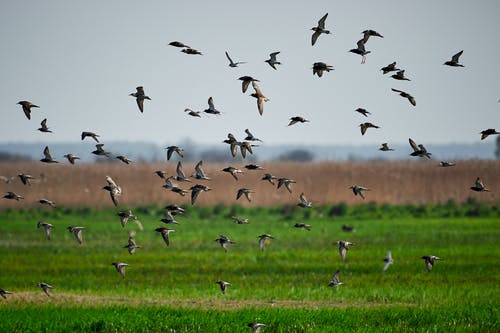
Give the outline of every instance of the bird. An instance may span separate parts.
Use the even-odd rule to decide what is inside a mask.
[[[390,148],[389,149],[388,143],[382,143],[380,148],[378,149],[381,151],[394,151],[394,149]]]
[[[405,80],[409,81],[411,80],[404,76],[404,74],[405,70],[400,70],[395,73],[397,74],[393,74],[391,77],[394,79],[399,80]]]
[[[166,210],[166,211],[163,218],[160,221],[167,224],[179,224],[174,218],[174,217],[171,211],[170,210]]]
[[[52,158],[51,153],[50,155],[50,151],[48,147],[48,146],[46,146],[43,151],[44,157],[39,161],[46,163],[58,163],[58,161]]]
[[[330,287],[335,287],[343,284],[344,283],[339,281],[339,276],[340,270],[337,270],[334,275],[333,275],[331,280],[328,285]]]
[[[185,215],[185,209],[184,209],[176,204],[171,204],[164,207],[171,215]]]
[[[38,284],[38,288],[39,286],[49,298],[51,295],[50,291],[48,290],[55,288],[47,283],[43,282],[39,282]]]
[[[187,47],[189,48],[185,48],[180,51],[184,53],[186,54],[193,55],[203,55],[202,52],[198,51],[198,50],[191,48]]]
[[[347,251],[349,248],[349,246],[354,245],[352,242],[340,240],[336,242],[338,243],[339,249],[339,253],[342,261],[345,261]]]
[[[343,232],[354,232],[355,230],[356,229],[352,226],[348,226],[350,225],[343,224],[341,229],[342,229]]]
[[[300,201],[297,205],[300,207],[305,208],[312,208],[312,202],[307,200],[304,194],[305,193],[301,193],[299,197]]]
[[[315,32],[312,34],[311,41],[312,46],[314,46],[318,38],[321,34],[331,34],[331,32],[330,31],[325,29],[325,22],[328,15],[328,13],[326,13],[318,22],[317,26],[310,29]]]
[[[457,163],[446,161],[440,161],[439,165],[437,166],[444,167],[449,167],[457,165],[455,164]]]
[[[246,158],[246,154],[247,150],[250,154],[253,154],[253,148],[251,147],[255,147],[259,145],[250,144],[252,143],[244,141],[242,142],[237,142],[235,145],[240,147],[240,151],[243,158]]]
[[[245,93],[247,90],[250,83],[255,81],[256,82],[260,82],[259,80],[254,78],[250,76],[243,76],[237,79],[242,81],[242,93]]]
[[[156,170],[154,173],[160,177],[160,178],[165,179],[166,179],[167,172],[162,170]]]
[[[166,245],[168,246],[170,245],[169,234],[176,231],[173,229],[171,229],[163,227],[160,227],[155,229],[156,232],[160,233]]]
[[[136,86],[136,92],[134,93],[129,94],[129,96],[135,97],[137,105],[141,113],[143,113],[144,109],[144,100],[151,100],[151,98],[145,95],[144,89],[142,86],[138,86],[137,88]]]
[[[273,185],[275,185],[274,179],[275,180],[279,178],[269,173],[265,173],[263,177],[262,176],[261,180],[266,180]]]
[[[368,188],[356,185],[353,185],[348,188],[351,189],[352,189],[353,193],[356,197],[358,195],[363,199],[365,199],[363,192],[366,191],[371,191]]]
[[[185,112],[189,113],[187,114],[193,117],[200,117],[201,119],[201,112],[199,111],[194,111],[188,108],[187,108],[183,111]]]
[[[0,296],[5,299],[7,299],[7,296],[6,295],[12,294],[12,292],[5,290],[1,288],[0,289]]]
[[[37,129],[39,130],[38,131],[46,133],[52,133],[52,132],[49,128],[48,126],[47,128],[47,118],[43,119],[41,123],[41,127]]]
[[[351,52],[362,56],[362,59],[361,64],[364,64],[366,60],[366,55],[372,52],[370,51],[366,51],[365,48],[365,43],[363,39],[362,39],[357,42],[357,48],[349,50],[349,52]]]
[[[75,164],[75,160],[80,159],[80,157],[76,155],[69,153],[67,154],[66,154],[62,157],[65,157],[71,164]]]
[[[221,113],[220,111],[215,108],[214,104],[213,97],[209,97],[208,102],[209,107],[202,112],[204,112],[210,114],[220,115]]]
[[[380,127],[369,122],[366,122],[359,125],[360,127],[361,133],[363,136],[366,132],[368,128],[380,128]]]
[[[263,170],[265,169],[261,166],[256,164],[249,164],[245,165],[245,168],[249,170]]]
[[[269,57],[271,57],[267,60],[265,60],[273,69],[277,70],[276,65],[281,65],[281,62],[277,61],[276,59],[277,55],[281,52],[278,51],[276,52],[270,53]]]
[[[389,64],[386,66],[380,69],[383,73],[384,75],[390,72],[394,71],[398,71],[401,69],[396,68],[396,62],[392,62],[394,63]]]
[[[227,51],[226,50],[225,54],[230,63],[229,62],[229,67],[230,67],[234,68],[241,64],[245,64],[247,62],[233,62],[233,61],[230,57]]]
[[[470,187],[471,190],[478,192],[490,192],[490,190],[486,188],[483,184],[483,183],[480,178],[481,177],[477,177],[475,181],[475,182],[474,186]]]
[[[252,328],[253,331],[251,332],[255,333],[259,333],[261,328],[266,326],[265,324],[256,322],[253,322],[246,325],[251,328]]]
[[[300,116],[295,116],[290,118],[290,121],[288,125],[289,126],[293,125],[299,122],[301,123],[310,122],[310,121]]]
[[[126,157],[127,156],[121,155],[115,156],[117,157],[115,158],[119,160],[126,164],[129,164],[133,162],[133,161]]]
[[[279,178],[278,181],[277,187],[278,189],[284,185],[286,189],[287,189],[289,193],[292,193],[291,184],[296,183],[296,181],[295,180],[282,177],[283,178]]]
[[[221,280],[217,280],[219,281],[214,282],[220,286],[220,291],[221,289],[222,294],[225,294],[227,287],[231,285],[231,283]]]
[[[52,239],[50,237],[51,231],[53,227],[53,225],[49,223],[42,221],[38,221],[37,224],[37,228],[39,228],[43,227],[47,238],[47,240],[48,240]]]
[[[110,265],[113,265],[117,271],[122,277],[123,278],[125,278],[125,268],[130,265],[126,264],[128,263],[116,262],[114,262]]]
[[[40,107],[28,101],[19,101],[17,104],[22,106],[22,109],[24,113],[29,120],[31,119],[31,108],[38,108]]]
[[[5,194],[4,194],[3,198],[8,199],[19,201],[20,199],[24,199],[24,197],[15,193],[11,191],[10,191]]]
[[[167,149],[167,161],[170,160],[171,157],[174,152],[177,153],[182,159],[184,156],[184,149],[180,147],[176,146],[169,146],[164,149]]]
[[[242,174],[243,172],[243,171],[237,168],[230,166],[223,169],[221,170],[223,171],[231,174],[235,180],[238,180],[238,174]]]
[[[118,201],[117,197],[121,195],[122,194],[122,190],[120,186],[118,186],[110,176],[106,176],[106,182],[109,184],[101,188],[111,193],[110,194],[110,196],[114,205],[116,206],[118,205]]]
[[[383,259],[384,263],[383,269],[384,273],[394,261],[392,257],[391,251],[387,251],[386,257]]]
[[[427,151],[425,147],[421,144],[417,145],[410,137],[409,139],[409,143],[413,150],[415,150],[409,155],[411,156],[426,157],[430,159],[432,154]]]
[[[182,196],[184,196],[189,192],[179,187],[175,186],[173,186],[170,190],[173,192],[178,194]]]
[[[31,186],[31,179],[35,179],[34,177],[28,174],[20,173],[22,174],[18,174],[18,176],[22,183],[25,185]]]
[[[251,193],[255,193],[255,191],[245,188],[240,188],[237,192],[236,200],[237,200],[243,195],[245,196],[249,203],[250,201],[251,203],[251,199],[250,195]]]
[[[202,168],[203,162],[201,159],[195,166],[195,173],[191,176],[197,179],[204,180],[210,180],[210,179],[205,173]]]
[[[53,201],[43,198],[42,198],[37,201],[41,204],[44,204],[49,206],[53,208],[57,207],[56,206],[56,203]]]
[[[92,151],[92,155],[93,154],[100,156],[104,156],[109,157],[111,153],[103,149],[104,144],[95,144],[96,150]]]
[[[181,160],[180,162],[179,160],[176,167],[176,170],[177,176],[173,177],[178,181],[192,182],[185,176],[185,175],[183,171],[182,164]]]
[[[120,219],[120,223],[122,227],[126,227],[124,226],[128,223],[129,219],[131,219],[135,221],[138,221],[138,218],[133,214],[131,210],[124,210],[118,212],[117,215]]]
[[[259,238],[259,247],[261,251],[264,251],[267,239],[274,239],[274,237],[269,234],[263,234],[261,235],[260,235],[256,238]]]
[[[190,48],[189,46],[181,42],[177,41],[173,41],[168,44],[168,45],[180,48]]]
[[[234,244],[236,243],[225,236],[224,235],[220,235],[220,237],[214,240],[214,241],[218,242],[225,252],[227,252],[227,248],[228,244]]]
[[[247,218],[240,218],[235,216],[231,216],[231,219],[237,224],[247,224],[249,223],[249,219]]]
[[[359,113],[366,117],[368,117],[368,114],[372,114],[365,109],[363,108],[358,108],[354,110],[354,111]]]
[[[459,61],[460,56],[463,54],[463,50],[459,52],[452,56],[452,59],[449,61],[447,61],[443,64],[445,65],[455,67],[464,67],[464,65],[460,64]]]
[[[137,249],[142,247],[138,245],[137,245],[133,237],[134,236],[129,236],[128,243],[128,244],[123,247],[126,248],[127,248],[130,255],[135,254],[136,250]]]
[[[319,77],[322,77],[324,72],[324,71],[328,72],[334,69],[333,66],[327,64],[323,62],[315,62],[313,65],[312,69],[313,71],[313,76],[316,75]]]
[[[390,89],[393,91],[399,93],[399,95],[403,97],[408,99],[410,103],[414,106],[416,106],[416,101],[414,97],[407,93],[403,91],[392,88]]]
[[[496,135],[500,134],[500,132],[499,132],[494,129],[487,129],[482,131],[478,134],[481,134],[481,140],[487,139],[486,138],[490,135]]]
[[[295,223],[294,226],[296,228],[302,228],[308,231],[311,231],[311,225],[304,223]]]
[[[257,141],[262,142],[262,140],[259,140],[261,139],[255,137],[249,130],[250,129],[245,129],[245,132],[247,135],[244,140],[249,141]]]
[[[263,94],[259,87],[254,80],[253,82],[252,80],[252,86],[255,91],[255,93],[252,93],[251,96],[256,98],[257,99],[257,103],[259,114],[262,115],[264,111],[264,102],[266,102],[270,100],[264,95]]]
[[[432,269],[435,262],[435,261],[440,260],[444,260],[436,256],[432,255],[425,255],[427,256],[423,256],[420,258],[425,260],[425,262],[426,268],[429,273]]]
[[[67,227],[68,232],[73,233],[75,237],[75,238],[79,244],[82,244],[83,240],[82,235],[82,230],[86,228],[85,227],[75,226],[71,226]]]
[[[83,131],[81,134],[81,140],[83,140],[87,137],[91,137],[92,138],[97,142],[99,143],[98,137],[101,137],[97,134],[92,132],[87,131]]]
[[[201,184],[196,184],[190,188],[191,192],[191,204],[194,205],[196,201],[196,200],[201,192],[207,192],[211,190],[211,188]]]

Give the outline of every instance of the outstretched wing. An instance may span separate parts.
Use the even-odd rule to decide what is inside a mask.
[[[463,52],[463,50],[457,53],[458,54],[453,55],[452,60],[452,62],[454,62],[458,63],[459,61],[459,59]]]

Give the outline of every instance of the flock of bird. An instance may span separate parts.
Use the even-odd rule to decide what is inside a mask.
[[[178,183],[193,183],[192,177],[197,181],[209,181],[210,177],[203,171],[203,161],[198,162],[195,167],[195,173],[190,177],[184,173],[182,163],[179,159],[176,169],[176,175],[166,177],[168,173],[162,170],[154,171],[164,181],[163,188],[183,196],[191,192],[191,205],[195,204],[200,194],[213,190],[205,184],[196,183],[188,189],[181,188]],[[246,137],[239,141],[231,132],[223,142],[229,145],[231,156],[236,157],[239,151],[243,159],[255,149],[262,141],[254,136],[249,129],[245,129]],[[256,98],[258,114],[263,115],[265,102],[269,101],[258,85],[259,80],[249,76],[240,76],[242,93],[246,93],[251,83],[254,92],[249,95]],[[371,51],[366,51],[366,45],[371,37],[385,38],[375,30],[367,29],[362,32],[363,37],[356,43],[357,47],[348,51],[362,57],[361,63],[365,63],[366,57]],[[295,180],[277,176],[266,172],[261,179],[279,187],[283,187],[292,194]],[[108,175],[102,189],[108,192],[114,205],[119,207],[119,199],[123,189]],[[82,131],[81,140],[89,138],[96,142],[96,149],[92,154],[109,158],[114,154],[104,149],[104,144],[99,141],[100,135],[90,131]],[[319,37],[333,33],[325,28],[328,14],[325,14],[312,29],[311,43],[313,47],[318,41]],[[177,205],[170,205],[166,207],[165,217],[160,220],[168,226],[178,224],[174,217],[185,213],[184,209]],[[404,69],[397,68],[395,61],[380,69],[384,75],[393,72],[392,79],[403,82],[411,80],[406,75]],[[189,108],[185,109],[186,114],[193,117],[201,117],[203,113],[220,116],[221,111],[217,110],[213,97],[208,98],[208,108],[202,111],[195,111]],[[135,98],[139,112],[144,113],[144,101],[152,101],[141,85],[130,96]],[[423,146],[410,138],[411,156],[430,159],[432,154]],[[129,210],[122,210],[117,213],[123,228],[132,219],[142,231],[142,225],[137,217]],[[203,53],[179,41],[174,41],[168,44],[179,49],[187,55],[203,55]],[[345,261],[348,250],[355,244],[346,240],[338,240],[337,244],[341,262]],[[332,66],[322,62],[315,62],[312,68],[313,74],[322,77],[324,73],[333,70]],[[154,230],[160,234],[166,246],[170,246],[170,235],[176,231],[168,227],[159,227]],[[17,102],[29,121],[33,110],[40,107],[28,101]],[[278,59],[280,51],[269,53],[269,59],[264,61],[273,69],[277,71],[281,63]],[[81,226],[68,226],[67,231],[72,233],[79,244],[83,243],[82,235],[85,228]],[[167,147],[167,162],[175,154],[182,160],[184,149],[174,145]],[[249,202],[252,201],[253,190],[248,188],[239,188],[236,194],[236,201],[243,197]],[[134,238],[135,233],[130,233],[128,243],[124,246],[132,256],[141,246],[137,245]],[[431,271],[435,262],[442,259],[434,255],[425,255],[421,257],[425,262],[426,271]],[[454,67],[465,67],[460,62],[463,50],[454,55],[444,65]],[[215,241],[227,252],[229,245],[236,243],[224,235],[220,235]],[[364,199],[365,193],[371,189],[358,185],[349,186],[354,195]],[[392,91],[409,101],[411,105],[416,106],[416,99],[409,93],[392,87]],[[264,251],[266,244],[275,237],[269,234],[262,234],[257,237],[260,250]],[[43,158],[39,161],[50,164],[59,162],[51,155],[48,145],[43,150]],[[229,173],[236,181],[243,171],[233,166],[229,166],[220,171]],[[43,229],[49,241],[53,225],[40,220],[36,226]],[[477,192],[485,192],[489,191],[478,177],[470,189]],[[301,192],[297,205],[303,208],[312,208],[313,203],[307,200],[305,194]],[[112,266],[125,279],[125,270],[128,264],[124,262],[112,262]],[[364,122],[359,125],[362,135],[365,135],[368,129],[379,129],[381,127],[370,122]],[[336,270],[327,286],[337,287],[344,283],[339,280],[340,270]],[[390,250],[383,260],[383,271],[386,271],[394,261]],[[29,186],[33,176],[21,172],[18,176],[23,184]],[[500,133],[494,129],[487,129],[481,132],[481,140]],[[292,116],[288,126],[310,121],[300,116]],[[43,118],[38,132],[52,133],[47,123],[47,118]],[[52,287],[49,283],[41,282],[37,285],[50,297]],[[232,69],[246,63],[239,61],[233,61],[228,52],[224,52]],[[2,198],[16,200],[24,199],[22,195],[9,191]],[[75,164],[80,157],[68,152],[64,156],[70,164]],[[218,280],[221,292],[225,295],[230,282]],[[247,325],[257,332],[266,325],[260,323],[251,323]],[[39,203],[55,207],[57,203],[45,198],[40,198]],[[116,155],[115,158],[126,164],[133,162],[124,155]],[[233,216],[234,223],[247,224],[249,219]],[[264,170],[260,165],[249,164],[244,167],[248,170]],[[296,222],[295,227],[311,231],[311,225]],[[372,114],[363,108],[358,108],[354,111],[366,117]],[[386,143],[382,143],[379,150],[385,152],[394,150]],[[439,167],[453,167],[455,163],[441,160]],[[0,295],[5,298],[10,292],[0,288]],[[353,231],[352,227],[344,225],[341,230],[348,232]],[[7,182],[13,178],[2,177]]]

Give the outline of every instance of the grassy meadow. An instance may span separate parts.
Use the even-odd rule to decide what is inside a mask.
[[[65,332],[69,331],[120,332],[248,332],[247,322],[258,321],[268,325],[262,332],[330,332],[334,330],[365,331],[440,331],[499,332],[500,279],[499,206],[470,202],[465,204],[413,205],[321,205],[307,211],[292,205],[271,207],[248,207],[219,205],[187,208],[187,215],[176,217],[180,224],[166,226],[176,230],[168,248],[154,229],[160,226],[163,209],[159,206],[142,206],[133,210],[142,223],[144,231],[131,222],[122,229],[115,209],[64,208],[6,209],[0,212],[0,244],[1,254],[0,288],[14,292],[0,303],[0,332]],[[354,241],[344,264],[340,259],[336,240]],[[65,228],[70,225],[85,226],[81,246]],[[444,258],[428,273],[421,256],[429,254]],[[135,241],[142,247],[130,256],[125,247],[130,231],[135,232]],[[42,229],[35,228],[39,219],[54,225],[52,239],[48,242]],[[215,240],[221,233],[235,241],[226,254]],[[268,233],[274,236],[263,252],[259,249],[257,235]],[[391,250],[395,263],[385,272],[381,272],[386,250]],[[114,261],[128,262],[125,279],[120,276],[112,265]],[[50,299],[36,286],[41,280],[54,286]],[[339,269],[342,286],[328,287],[332,274]],[[220,279],[230,282],[227,293],[223,295],[215,281]],[[233,215],[249,218],[249,224],[239,225],[230,220]],[[297,221],[312,225],[311,231],[292,227]],[[340,230],[343,223],[355,227],[355,232],[347,233]]]

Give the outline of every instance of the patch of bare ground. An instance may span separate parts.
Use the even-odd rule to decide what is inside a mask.
[[[403,303],[336,301],[270,300],[238,300],[224,299],[217,297],[210,299],[171,299],[144,297],[144,298],[120,296],[98,295],[87,295],[67,293],[66,292],[58,293],[54,292],[51,297],[46,296],[43,292],[18,292],[11,295],[0,303],[0,307],[5,306],[45,306],[43,305],[70,307],[101,307],[105,306],[162,307],[189,308],[212,310],[212,309],[223,310],[236,310],[246,308],[306,308],[310,309],[331,308],[360,307],[381,307],[404,306],[414,306],[408,303]]]
[[[220,171],[229,165],[205,163],[204,170],[212,180],[205,181],[192,179],[193,183],[177,182],[178,186],[187,189],[197,183],[208,185],[212,190],[199,196],[196,205],[233,204],[252,206],[296,205],[301,191],[315,204],[330,204],[339,203],[356,204],[367,202],[398,204],[411,204],[443,203],[451,199],[457,202],[463,202],[470,198],[483,203],[500,204],[500,161],[478,160],[457,161],[457,166],[443,168],[438,166],[438,160],[410,160],[395,162],[366,161],[362,162],[287,163],[263,163],[264,170],[251,171],[244,168],[246,161],[231,164],[245,171],[236,181],[230,174]],[[45,198],[55,201],[59,207],[112,207],[112,203],[108,192],[101,188],[106,185],[106,175],[110,175],[124,190],[119,200],[121,206],[134,206],[154,204],[164,205],[168,203],[190,204],[190,193],[183,197],[162,187],[164,181],[155,174],[154,170],[165,170],[169,176],[175,174],[176,162],[162,164],[82,164],[78,165],[33,163],[0,164],[0,175],[9,177],[22,173],[30,174],[36,178],[31,186],[24,186],[17,177],[10,183],[0,182],[0,193],[12,191],[26,197],[20,201],[0,199],[0,209],[7,208],[40,206],[38,199]],[[261,178],[268,172],[276,176],[294,179],[297,183],[292,185],[293,193],[289,193],[284,187],[279,189]],[[354,196],[348,187],[355,184],[367,187],[372,191],[365,192],[366,200]],[[469,190],[478,176],[492,192],[477,193]],[[242,198],[236,202],[237,190],[244,187],[254,190],[251,203]],[[186,175],[194,174],[194,163],[186,163],[183,168]]]

